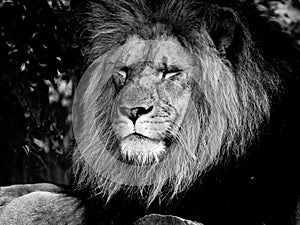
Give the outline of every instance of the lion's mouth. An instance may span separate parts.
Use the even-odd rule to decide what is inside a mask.
[[[123,138],[123,140],[127,139],[134,140],[149,140],[155,142],[160,142],[161,140],[153,138],[152,138],[145,136],[142,134],[136,132],[131,134],[130,134]]]
[[[134,162],[138,164],[149,164],[158,163],[164,154],[166,150],[166,148],[165,144],[163,140],[153,139],[138,133],[134,133],[127,135],[121,142],[121,153],[124,159],[125,159],[130,162]]]

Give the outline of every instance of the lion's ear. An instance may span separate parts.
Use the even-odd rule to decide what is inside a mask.
[[[209,32],[214,43],[221,56],[224,57],[228,56],[228,52],[229,52],[231,47],[236,37],[236,36],[238,25],[237,17],[233,11],[229,9],[225,8],[219,8],[213,12],[211,16],[210,27]]]

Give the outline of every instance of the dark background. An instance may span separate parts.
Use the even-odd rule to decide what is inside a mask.
[[[79,0],[0,0],[0,186],[21,183],[51,182],[61,184],[68,184],[69,180],[67,170],[69,166],[66,159],[70,157],[70,153],[75,144],[73,136],[71,119],[72,97],[76,86],[84,69],[83,49],[78,38],[78,24],[75,19]],[[288,1],[254,0],[260,10],[264,11],[265,15],[278,21],[282,29],[290,35],[296,43],[300,44],[300,0]]]

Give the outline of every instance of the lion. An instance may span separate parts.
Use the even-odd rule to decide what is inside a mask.
[[[166,208],[182,193],[195,189],[200,179],[222,161],[233,161],[249,151],[268,128],[272,114],[273,106],[280,98],[284,84],[282,74],[293,77],[299,69],[297,58],[300,54],[295,47],[286,47],[292,57],[276,54],[273,59],[271,51],[266,48],[258,40],[257,28],[250,25],[255,20],[263,21],[260,16],[251,14],[254,6],[247,3],[240,4],[235,1],[165,0],[161,2],[144,0],[101,0],[87,3],[81,22],[83,31],[81,35],[83,43],[87,43],[85,51],[88,69],[81,79],[74,98],[73,113],[74,132],[77,146],[74,151],[72,171],[73,185],[72,189],[45,190],[41,187],[27,195],[19,194],[3,202],[0,213],[4,224],[83,224],[132,223],[158,202],[168,201]],[[216,220],[198,211],[187,219],[215,225]],[[221,222],[225,224],[241,224],[241,218],[248,213],[244,212],[235,218],[230,215]],[[2,188],[1,196],[8,196],[16,187]],[[257,224],[257,220],[253,217],[243,224]],[[279,37],[272,37],[283,41],[287,40],[281,32]],[[260,224],[269,218],[258,216]],[[133,202],[136,212],[129,210],[132,205],[126,202]],[[146,209],[142,211],[138,204],[144,205]],[[196,207],[201,203],[197,200]],[[197,222],[185,222],[193,224]]]

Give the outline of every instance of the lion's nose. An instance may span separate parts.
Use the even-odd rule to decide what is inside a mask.
[[[149,113],[153,110],[153,106],[151,106],[147,108],[141,107],[130,108],[122,107],[118,108],[120,109],[120,113],[129,118],[135,125],[136,120],[141,116]]]

